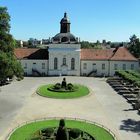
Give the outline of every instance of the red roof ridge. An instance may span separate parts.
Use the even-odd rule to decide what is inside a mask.
[[[129,60],[134,61],[138,61],[138,59],[131,54],[126,47],[120,47],[116,48],[116,49],[114,53],[110,59],[111,60],[126,60],[124,61]]]

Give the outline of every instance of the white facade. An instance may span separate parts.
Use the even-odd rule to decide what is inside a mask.
[[[37,76],[58,76],[62,75],[83,76],[112,76],[114,75],[116,70],[139,70],[139,65],[138,61],[120,61],[94,60],[80,60],[80,49],[78,43],[76,47],[77,48],[69,48],[65,49],[62,47],[56,49],[54,45],[49,49],[49,60],[38,60],[34,59],[34,60],[25,59],[21,59],[20,61],[22,66],[24,70],[25,75],[32,76],[30,75]],[[75,60],[75,65],[74,69],[71,69],[71,59],[74,58]],[[57,68],[58,69],[54,69],[54,60],[56,57],[58,61]],[[66,63],[67,64],[63,65],[63,59],[66,58]],[[59,51],[56,50],[58,49]]]
[[[97,76],[112,76],[114,75],[116,70],[138,70],[139,68],[139,63],[136,61],[113,61],[107,60],[109,61],[105,60],[104,61],[102,60],[82,60],[81,63],[81,75],[90,76],[89,74]]]
[[[51,75],[75,75],[79,76],[80,74],[80,44],[50,44],[49,47],[48,51],[49,53],[49,67],[48,74]],[[57,59],[57,68],[55,68],[54,64],[55,59]],[[73,64],[72,63],[72,59],[74,60]],[[71,66],[73,65],[73,67]]]
[[[93,72],[93,75],[97,76],[106,75],[106,77],[109,73],[109,65],[108,61],[105,61],[101,60],[103,61],[91,60],[93,61],[89,60],[91,61],[87,60],[82,60],[81,63],[81,75],[83,75],[87,76],[91,73]]]
[[[35,60],[29,59],[23,59],[21,60],[20,61],[22,66],[24,70],[25,75],[30,75],[37,76],[40,75],[38,76],[48,75],[48,60],[37,60],[33,59]]]
[[[56,34],[52,39],[49,39],[49,44],[48,44],[46,49],[33,49],[35,50],[29,49],[19,49],[15,50],[15,55],[16,55],[18,59],[20,59],[26,76],[27,75],[39,75],[37,76],[46,75],[50,76],[69,75],[73,75],[78,76],[82,75],[89,76],[95,75],[96,76],[112,76],[114,75],[116,70],[138,70],[139,68],[139,63],[137,59],[128,52],[127,48],[121,47],[120,48],[103,50],[103,51],[91,49],[87,50],[81,50],[81,45],[78,41],[78,38],[71,34],[70,29],[70,23],[71,25],[69,18],[67,17],[67,13],[64,13],[64,17],[61,20],[60,25],[61,23],[60,33]]]
[[[138,61],[110,61],[110,76],[113,76],[114,75],[116,70],[139,70],[139,65]]]

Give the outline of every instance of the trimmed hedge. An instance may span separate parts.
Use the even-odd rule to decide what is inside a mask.
[[[137,74],[133,72],[129,71],[116,71],[116,73],[115,74],[119,76],[120,77],[121,77],[125,80],[126,80],[135,85],[140,87],[140,77],[136,76]],[[132,73],[133,73],[133,74],[132,75]]]

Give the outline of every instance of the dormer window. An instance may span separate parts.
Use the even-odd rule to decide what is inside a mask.
[[[66,37],[63,37],[61,40],[61,42],[68,42],[70,40]]]

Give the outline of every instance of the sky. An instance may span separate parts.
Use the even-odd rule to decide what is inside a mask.
[[[140,0],[0,0],[0,6],[6,6],[11,17],[11,22],[10,20],[11,28],[11,33],[15,39],[24,40],[28,40],[29,38],[46,39],[55,35],[60,32],[60,21],[64,15],[66,11],[71,22],[71,31],[76,37],[80,37],[80,40],[95,42],[98,40],[102,41],[104,38],[108,41],[120,42],[125,41],[129,41],[130,36],[135,34],[140,38]]]

